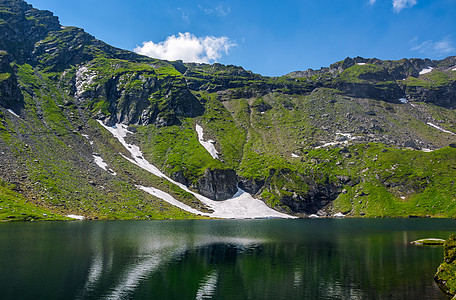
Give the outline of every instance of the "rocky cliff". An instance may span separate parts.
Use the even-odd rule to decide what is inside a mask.
[[[451,235],[444,245],[444,262],[440,265],[434,278],[436,282],[444,293],[454,298],[456,297],[456,235]]]

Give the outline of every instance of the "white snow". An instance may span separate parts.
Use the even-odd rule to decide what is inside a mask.
[[[293,153],[290,155],[294,158],[299,158],[300,156],[294,153]]]
[[[335,214],[334,213],[333,217],[338,218],[343,218],[346,216],[340,212],[339,212]]]
[[[456,134],[450,131],[444,129],[432,123],[428,122],[427,124],[443,132],[448,133],[454,135],[456,135]]]
[[[400,98],[399,101],[404,104],[410,102],[405,98]]]
[[[433,150],[425,148],[423,148],[422,151],[425,152],[432,152]]]
[[[312,214],[308,217],[312,219],[321,218],[316,214]]]
[[[214,141],[212,140],[204,141],[203,136],[204,136],[203,129],[199,124],[196,124],[196,130],[198,135],[198,139],[200,143],[209,153],[214,159],[218,159],[218,153],[216,149],[215,150]]]
[[[7,109],[7,111],[11,113],[13,115],[19,118],[21,117],[15,113],[12,109]]]
[[[101,156],[93,154],[94,161],[99,167],[115,176],[116,175],[117,175],[112,169],[108,169],[108,165],[107,164],[103,159]]]
[[[124,140],[128,132],[126,124],[117,124],[112,127],[105,126],[99,119],[98,123],[114,135],[119,141],[130,153],[133,158],[129,158],[121,155],[126,159],[132,163],[157,176],[165,179],[178,186],[182,189],[192,194],[204,204],[213,210],[213,213],[205,213],[197,211],[182,203],[174,198],[170,195],[158,189],[154,188],[140,187],[143,190],[173,205],[175,205],[187,211],[216,218],[234,218],[238,219],[251,218],[295,218],[293,217],[276,211],[268,207],[263,201],[253,198],[251,195],[240,189],[232,198],[222,201],[215,201],[201,195],[191,190],[186,186],[173,180],[161,172],[160,170],[143,158],[142,152],[138,146],[129,144]],[[174,202],[178,201],[180,204]]]
[[[66,216],[66,217],[79,220],[83,220],[86,218],[83,216],[71,214],[69,215]]]
[[[366,65],[366,63],[357,63],[357,65]]]
[[[202,214],[208,216],[208,214],[207,213],[203,213],[177,200],[171,195],[167,193],[156,188],[152,187],[136,186],[140,189],[148,193],[169,203],[186,211],[196,214]]]
[[[453,68],[452,71],[456,71],[456,68]]]
[[[323,142],[324,144],[320,146],[315,147],[315,149],[325,148],[328,147],[338,145],[347,145],[349,142],[359,138],[360,137],[353,136],[349,133],[342,133],[338,132],[337,134],[336,132],[336,136],[342,136],[348,138],[345,140],[341,141],[327,142]]]
[[[419,73],[419,75],[421,75],[429,73],[434,69],[431,67],[426,67],[428,68],[423,68]]]

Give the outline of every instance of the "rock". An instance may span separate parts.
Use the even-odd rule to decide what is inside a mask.
[[[216,169],[214,170],[206,169],[204,175],[197,180],[196,189],[198,192],[204,196],[214,200],[225,200],[233,196],[237,191],[237,176],[235,171],[231,169]]]
[[[445,241],[444,239],[432,238],[424,238],[426,239],[421,239],[410,242],[410,244],[417,245],[444,245]]]
[[[410,148],[414,149],[419,150],[419,148],[413,140],[409,140],[404,143],[404,147],[409,148]]]
[[[444,244],[444,260],[440,266],[438,267],[437,272],[434,277],[435,281],[441,290],[446,294],[452,297],[456,295],[456,235],[452,234],[449,238]]]

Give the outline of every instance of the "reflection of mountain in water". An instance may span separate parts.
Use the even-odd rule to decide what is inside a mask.
[[[204,221],[120,222],[9,224],[0,230],[0,265],[7,271],[0,275],[1,292],[9,299],[266,299],[445,299],[433,282],[432,277],[442,258],[442,248],[413,248],[409,242],[423,236],[448,237],[448,230],[456,230],[454,220],[255,220],[245,221],[209,220]]]

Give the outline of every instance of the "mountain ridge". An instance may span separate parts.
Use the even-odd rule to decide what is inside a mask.
[[[202,212],[211,210],[192,194],[162,177],[151,174],[131,162],[136,158],[96,121],[102,121],[105,126],[128,125],[127,143],[140,146],[143,157],[172,179],[211,199],[222,200],[232,197],[239,186],[276,210],[296,216],[315,214],[326,216],[341,212],[349,216],[452,216],[456,212],[454,180],[455,150],[456,56],[439,61],[412,59],[389,61],[351,57],[323,69],[294,72],[280,77],[265,77],[232,65],[171,62],[146,57],[107,45],[77,27],[62,27],[52,13],[38,10],[20,0],[0,0],[0,148],[2,152],[0,176],[5,198],[15,197],[22,207],[27,206],[27,214],[1,206],[0,219],[43,219],[43,215],[29,213],[36,207],[49,210],[44,219],[59,219],[72,213],[102,219],[199,218],[194,215],[171,206],[162,198],[147,193],[139,187],[152,186]],[[203,140],[210,140],[219,154],[218,159],[211,156],[201,143],[195,128],[197,124],[204,130]]]

